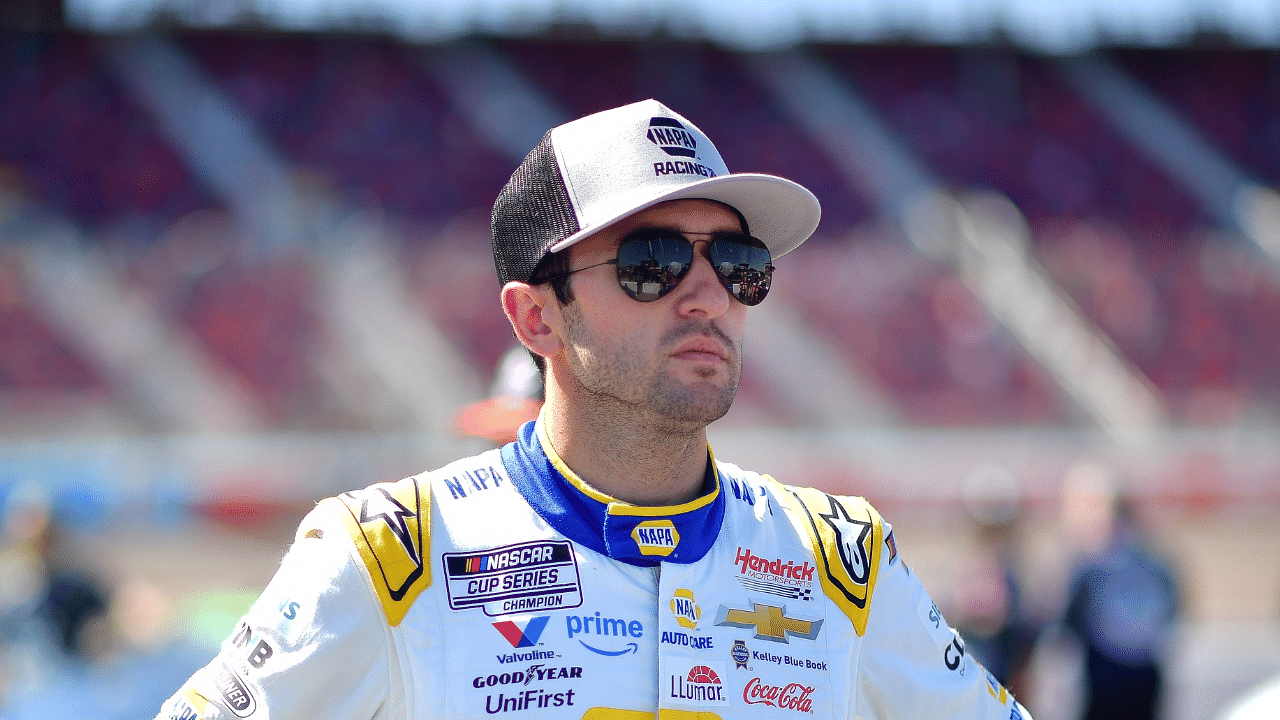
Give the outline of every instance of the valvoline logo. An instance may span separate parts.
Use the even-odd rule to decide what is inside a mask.
[[[679,542],[679,534],[671,520],[665,519],[640,522],[632,531],[632,537],[636,542],[640,553],[647,556],[668,556],[674,552]]]
[[[536,646],[549,620],[549,616],[536,616],[529,619],[522,628],[514,621],[507,620],[493,623],[493,625],[511,645],[514,648],[532,647]]]

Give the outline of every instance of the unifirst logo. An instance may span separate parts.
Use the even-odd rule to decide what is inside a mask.
[[[670,602],[670,609],[679,625],[688,629],[695,629],[702,611],[695,601],[692,591],[682,588],[675,591]]]
[[[675,528],[674,523],[670,520],[659,520],[657,521],[646,521],[639,524],[633,529],[632,536],[636,543],[641,554],[648,556],[669,556],[674,552],[679,542],[679,535]]]

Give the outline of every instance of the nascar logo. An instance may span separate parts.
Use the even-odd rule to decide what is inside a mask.
[[[446,553],[442,556],[450,609],[461,610],[479,607],[489,616],[555,608],[559,609],[581,606],[582,596],[576,561],[570,543],[561,541],[543,541],[499,547],[476,552]]]

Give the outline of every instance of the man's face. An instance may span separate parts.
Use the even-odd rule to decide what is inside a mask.
[[[584,401],[618,403],[680,423],[706,424],[724,415],[732,404],[741,374],[742,340],[747,308],[732,298],[718,280],[706,256],[707,235],[688,235],[695,243],[695,261],[678,286],[657,301],[643,303],[630,298],[618,284],[615,265],[608,264],[575,273],[571,281],[575,301],[564,307],[565,363],[575,384],[569,392],[582,394]],[[569,248],[571,270],[614,259],[620,239],[637,228],[654,227],[699,233],[742,230],[737,216],[721,204],[705,200],[676,200],[654,206]]]

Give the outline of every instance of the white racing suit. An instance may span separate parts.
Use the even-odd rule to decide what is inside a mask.
[[[253,720],[485,718],[751,719],[856,718],[1029,720],[1030,716],[971,656],[897,553],[890,528],[864,500],[793,487],[710,458],[705,495],[674,507],[641,507],[613,500],[582,483],[553,452],[539,423],[528,423],[515,443],[400,482],[376,485],[323,501],[304,519],[279,571],[213,659],[164,704],[158,719],[244,718]]]

